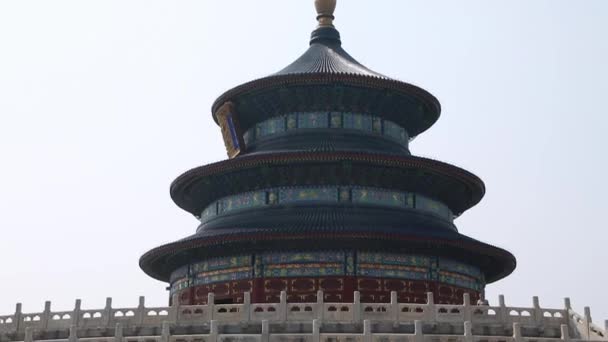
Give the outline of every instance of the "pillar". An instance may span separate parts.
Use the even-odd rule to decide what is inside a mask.
[[[312,342],[320,342],[320,329],[321,323],[319,319],[313,319],[312,324]]]
[[[371,321],[369,320],[364,320],[363,323],[363,341],[366,342],[372,342],[372,332]]]
[[[76,299],[71,321],[72,325],[74,325],[78,326],[81,318],[81,301],[80,299]]]

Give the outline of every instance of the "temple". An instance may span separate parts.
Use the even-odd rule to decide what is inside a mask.
[[[184,305],[206,303],[208,293],[214,293],[217,303],[242,303],[245,292],[250,292],[254,303],[278,302],[281,291],[286,291],[288,300],[294,302],[316,301],[317,290],[323,291],[325,301],[352,302],[354,291],[359,291],[363,301],[376,303],[389,302],[391,291],[396,291],[399,302],[425,303],[428,291],[433,293],[438,303],[461,304],[464,292],[475,302],[483,298],[484,286],[510,274],[515,268],[515,258],[507,251],[460,234],[453,220],[480,201],[484,194],[484,183],[470,172],[442,162],[414,156],[410,152],[409,141],[432,126],[440,116],[440,105],[436,98],[421,88],[389,78],[360,64],[342,48],[340,35],[333,24],[335,1],[316,1],[319,25],[312,33],[309,47],[300,58],[277,73],[233,88],[219,97],[212,107],[213,117],[221,128],[230,159],[190,170],[176,179],[171,186],[171,195],[176,204],[200,220],[196,234],[152,250],[141,257],[140,266],[152,277],[170,283],[172,300]]]
[[[187,171],[171,183],[170,194],[175,203],[201,222],[193,235],[150,250],[139,261],[144,273],[169,285],[169,306],[147,308],[143,296],[136,307],[114,308],[110,297],[102,309],[83,309],[79,299],[71,311],[53,311],[49,301],[39,313],[24,313],[19,303],[12,315],[0,316],[0,342],[487,342],[608,341],[607,329],[594,325],[588,306],[582,316],[574,311],[567,297],[561,309],[542,308],[538,297],[533,298],[531,307],[509,307],[502,295],[494,306],[484,297],[485,286],[506,277],[515,269],[516,259],[508,251],[460,234],[453,220],[483,199],[484,183],[474,174],[452,165],[410,154],[410,142],[438,121],[441,106],[435,97],[421,88],[384,76],[360,64],[342,48],[340,34],[333,25],[336,0],[315,0],[318,25],[312,33],[309,47],[299,59],[275,74],[237,86],[221,95],[212,106],[212,115],[221,130],[229,159]]]

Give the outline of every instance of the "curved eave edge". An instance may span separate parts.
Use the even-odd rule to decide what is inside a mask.
[[[492,258],[503,266],[501,271],[490,276],[486,275],[488,284],[504,278],[512,273],[516,267],[516,258],[509,252],[501,248],[472,239],[470,241],[422,238],[418,236],[411,236],[395,234],[351,233],[342,234],[336,233],[319,233],[312,236],[308,234],[276,234],[260,235],[254,233],[212,237],[178,241],[160,246],[149,251],[142,256],[139,261],[140,268],[149,276],[160,281],[168,282],[170,274],[157,270],[158,263],[164,263],[172,257],[195,249],[215,246],[230,243],[278,240],[286,239],[293,240],[314,239],[349,238],[370,240],[371,239],[379,240],[402,241],[431,244],[439,250],[443,247],[451,247],[457,249],[463,249],[476,252],[483,256]]]
[[[246,93],[272,88],[296,85],[310,85],[340,83],[348,85],[373,88],[378,89],[389,89],[409,95],[417,97],[428,107],[439,116],[441,112],[441,105],[437,98],[427,91],[417,86],[397,80],[382,78],[378,76],[364,75],[345,73],[304,73],[300,74],[291,74],[270,76],[254,80],[240,85],[225,92],[216,99],[212,106],[213,117],[216,123],[219,123],[215,115],[220,106],[234,98]]]
[[[461,168],[432,159],[413,156],[403,157],[378,154],[350,152],[330,153],[308,152],[288,152],[286,153],[276,153],[260,155],[247,155],[206,165],[189,170],[173,181],[170,187],[170,195],[174,202],[185,211],[192,212],[193,208],[186,207],[180,199],[181,191],[195,181],[203,177],[240,170],[265,166],[291,164],[295,163],[320,162],[330,163],[335,162],[367,162],[382,166],[395,167],[414,167],[425,168],[449,177],[454,177],[465,184],[476,189],[480,192],[468,207],[473,207],[485,196],[485,185],[479,177]]]

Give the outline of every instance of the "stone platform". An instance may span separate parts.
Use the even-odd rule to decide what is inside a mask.
[[[82,309],[78,299],[73,311],[52,311],[50,302],[46,303],[44,311],[39,313],[23,313],[18,303],[14,315],[0,316],[0,342],[25,341],[76,342],[297,342],[497,342],[602,341],[608,341],[607,329],[602,329],[592,323],[590,311],[587,307],[582,317],[571,309],[569,298],[565,300],[565,307],[561,309],[541,308],[537,297],[533,297],[533,307],[506,307],[503,295],[499,297],[499,306],[471,305],[469,295],[464,295],[464,305],[451,305],[435,304],[432,293],[428,293],[427,304],[397,303],[397,293],[391,293],[391,303],[361,303],[359,293],[355,291],[353,303],[324,303],[321,299],[313,303],[288,303],[284,291],[278,304],[252,304],[248,293],[243,304],[179,306],[149,308],[145,306],[145,299],[141,296],[138,307],[113,309],[111,297],[107,299],[106,307],[98,310]],[[209,293],[209,303],[214,303],[214,295]],[[317,297],[323,299],[320,292]]]

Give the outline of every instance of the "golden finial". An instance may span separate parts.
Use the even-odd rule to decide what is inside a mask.
[[[336,6],[336,0],[315,0],[315,7],[318,15],[317,19],[319,23],[319,27],[333,27],[334,13]]]

